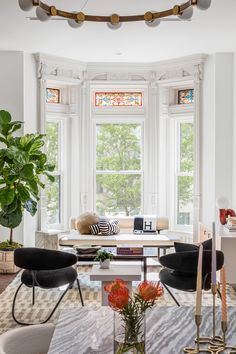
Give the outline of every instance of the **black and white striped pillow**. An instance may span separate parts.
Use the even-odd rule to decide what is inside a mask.
[[[111,233],[109,234],[115,235],[113,234],[118,234],[120,232],[120,228],[119,227],[116,223],[110,222],[109,224],[109,228]]]
[[[111,232],[110,234],[109,224],[108,220],[104,217],[100,217],[99,223],[99,227],[100,231],[103,236],[107,236],[111,234]]]
[[[96,235],[98,235],[100,231],[99,226],[99,224],[92,224],[94,225],[90,225],[89,228],[91,232],[91,234]]]
[[[119,221],[116,219],[111,219],[110,222],[110,224],[114,224],[118,225]]]

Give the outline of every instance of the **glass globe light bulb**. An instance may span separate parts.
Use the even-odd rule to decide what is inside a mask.
[[[33,4],[32,0],[18,0],[19,7],[24,11],[28,11],[32,9],[33,8]]]
[[[42,22],[44,22],[49,20],[51,16],[47,14],[47,12],[42,9],[42,8],[38,6],[36,9],[36,15],[38,19]]]
[[[198,0],[197,3],[197,8],[201,10],[207,10],[211,5],[211,0]]]
[[[178,16],[179,19],[184,20],[190,20],[192,18],[193,14],[193,7],[191,6],[185,10],[180,14]]]

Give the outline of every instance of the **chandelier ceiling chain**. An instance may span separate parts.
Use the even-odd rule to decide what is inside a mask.
[[[211,0],[189,0],[179,5],[176,5],[169,9],[162,11],[147,11],[146,13],[139,15],[119,15],[115,13],[110,15],[111,16],[85,14],[82,10],[86,7],[88,0],[87,0],[82,8],[80,12],[70,12],[59,9],[55,5],[50,6],[45,2],[38,0],[18,0],[19,5],[22,10],[27,11],[31,10],[34,7],[36,7],[36,15],[39,20],[43,22],[48,20],[52,17],[57,17],[67,19],[70,26],[74,28],[79,27],[86,21],[89,22],[103,22],[107,23],[109,27],[115,29],[120,27],[123,22],[134,22],[141,21],[145,22],[148,26],[153,27],[159,25],[162,19],[167,19],[172,16],[174,16],[181,20],[190,20],[193,14],[193,8],[196,7],[201,10],[207,10],[211,4]]]

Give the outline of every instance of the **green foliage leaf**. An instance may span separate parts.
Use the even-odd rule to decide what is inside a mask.
[[[29,199],[24,205],[25,209],[32,215],[30,216],[34,216],[37,210],[37,202],[32,199]]]
[[[6,156],[11,160],[14,160],[11,163],[15,162],[20,165],[23,165],[27,163],[27,156],[24,151],[19,150],[17,146],[12,145],[12,146],[9,147],[6,152]]]
[[[21,198],[23,203],[27,201],[30,197],[30,194],[26,187],[22,184],[21,183],[17,186],[17,190]]]
[[[22,220],[22,214],[21,209],[17,208],[14,212],[10,213],[4,211],[4,208],[0,213],[0,224],[5,227],[10,228],[14,228],[20,225],[20,224]]]
[[[24,165],[20,172],[20,176],[25,179],[30,179],[34,177],[34,165],[31,163]]]
[[[21,129],[23,122],[15,121],[17,122],[13,122],[12,125],[11,134],[16,131],[20,129]]]
[[[35,139],[34,143],[31,145],[30,149],[30,153],[33,153],[42,147],[43,147],[44,143],[44,141],[40,139],[41,140],[36,139],[38,140]]]
[[[29,134],[27,134],[23,136],[20,138],[20,145],[23,147],[25,147],[29,142],[33,140],[33,136]]]
[[[0,142],[2,142],[6,144],[7,142],[7,140],[1,137],[0,138]]]
[[[5,213],[11,214],[12,213],[18,208],[20,209],[20,201],[17,199],[16,195],[12,203],[6,206],[4,206],[4,209]]]
[[[45,174],[51,182],[54,182],[55,181],[55,177],[47,173],[45,173]]]
[[[38,195],[38,191],[39,193],[37,182],[33,179],[31,179],[27,181],[27,183],[29,186],[31,191],[34,195]]]
[[[4,110],[0,110],[0,132],[2,129],[3,128],[9,124],[11,120],[11,116],[10,113]]]
[[[15,195],[14,189],[9,187],[5,187],[1,189],[0,190],[0,204],[3,205],[8,205],[12,203],[14,199]]]
[[[46,164],[45,166],[45,170],[50,171],[48,172],[53,172],[55,168],[55,165],[51,164]]]

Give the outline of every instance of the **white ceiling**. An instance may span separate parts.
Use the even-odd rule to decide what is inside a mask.
[[[66,21],[50,21],[43,23],[36,21],[30,21],[26,16],[35,16],[35,9],[29,12],[24,12],[19,8],[17,0],[0,0],[0,50],[22,50],[28,52],[41,52],[89,62],[151,62],[198,53],[209,53],[231,51],[236,51],[236,22],[235,18],[236,8],[236,0],[212,0],[211,8],[206,11],[195,10],[192,22],[162,22],[158,28],[151,28],[142,23],[126,23],[118,30],[111,30],[103,23],[85,23],[80,29],[73,29],[68,26]],[[121,15],[130,14],[142,14],[149,10],[162,10],[182,2],[177,0],[89,0],[83,11],[89,14],[109,15],[116,12]],[[59,8],[79,11],[87,0],[43,0],[49,4],[53,4]]]

